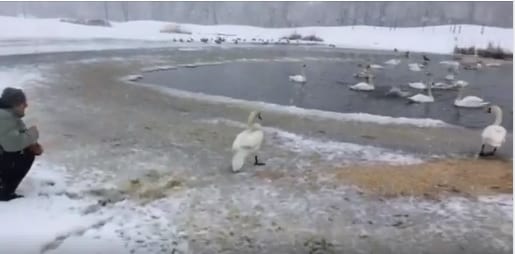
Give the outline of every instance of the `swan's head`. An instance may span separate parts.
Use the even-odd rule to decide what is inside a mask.
[[[303,63],[302,68],[306,68],[307,67],[305,63],[304,65]]]
[[[251,126],[255,123],[256,119],[259,119],[261,122],[262,120],[261,112],[257,111],[252,111],[249,116],[248,121],[248,125]]]
[[[491,106],[486,107],[486,112],[488,113],[497,112],[501,112],[501,110],[499,106],[495,105],[491,105]]]

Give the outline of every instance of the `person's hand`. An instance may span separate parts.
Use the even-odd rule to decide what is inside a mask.
[[[28,148],[29,151],[36,156],[38,156],[42,154],[43,153],[43,149],[41,145],[39,143],[35,143],[35,144],[30,145]]]

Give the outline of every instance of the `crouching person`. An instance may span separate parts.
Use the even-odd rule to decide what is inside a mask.
[[[30,169],[36,156],[42,154],[42,148],[38,143],[39,134],[37,128],[33,126],[27,129],[22,119],[24,117],[27,106],[26,96],[22,90],[8,87],[4,89],[0,98],[0,201],[8,201],[22,196],[15,193],[18,186]]]

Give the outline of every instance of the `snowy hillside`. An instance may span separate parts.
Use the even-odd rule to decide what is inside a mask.
[[[365,49],[379,49],[390,50],[394,49],[433,53],[452,53],[454,46],[465,47],[473,46],[486,47],[489,42],[506,50],[513,51],[513,29],[486,27],[481,34],[482,27],[474,25],[460,25],[452,33],[452,27],[448,26],[421,27],[392,29],[385,27],[357,26],[353,27],[312,27],[290,28],[265,28],[245,26],[225,25],[208,26],[202,25],[182,24],[181,28],[190,31],[192,35],[163,33],[159,32],[169,23],[154,21],[134,21],[123,23],[112,22],[113,27],[101,27],[85,26],[59,22],[59,19],[28,19],[9,17],[0,17],[0,43],[4,48],[0,54],[9,54],[9,49],[5,46],[14,45],[10,54],[16,54],[19,50],[19,43],[8,43],[20,40],[90,40],[95,39],[140,40],[164,43],[169,43],[173,39],[192,38],[197,42],[202,38],[216,38],[219,34],[223,34],[229,43],[232,38],[241,38],[249,42],[253,39],[258,39],[277,41],[282,37],[297,33],[303,36],[315,35],[323,39],[325,44],[333,44],[339,47]],[[107,43],[103,46],[101,43],[88,46],[95,49],[111,48]],[[145,47],[139,43],[130,47]],[[72,48],[79,47],[74,41]],[[157,44],[149,43],[152,48]],[[119,44],[114,48],[121,48]],[[25,53],[28,49],[20,51]],[[46,52],[51,51],[47,47]]]

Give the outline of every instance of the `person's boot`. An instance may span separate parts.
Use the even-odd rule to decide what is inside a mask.
[[[23,198],[25,196],[14,193],[11,193],[9,194],[4,194],[0,195],[0,201],[4,201],[4,202],[19,198]]]

